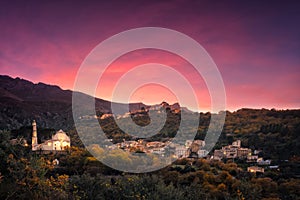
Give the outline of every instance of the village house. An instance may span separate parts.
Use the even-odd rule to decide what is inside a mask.
[[[238,148],[237,151],[237,157],[242,159],[247,158],[247,156],[251,155],[251,149],[247,148]]]
[[[163,148],[153,148],[149,150],[149,153],[154,153],[155,154],[162,155],[163,156],[165,152],[165,149]]]
[[[214,154],[212,158],[215,160],[219,160],[220,161],[224,156],[224,152],[221,150],[216,149],[214,152]]]
[[[125,149],[128,148],[135,147],[138,143],[138,142],[133,140],[131,141],[125,141],[125,140],[122,142],[117,144],[119,148]]]
[[[156,141],[152,141],[154,142],[148,142],[146,145],[147,148],[156,148],[165,146],[166,145],[162,142]]]
[[[189,153],[186,147],[182,145],[176,145],[175,148],[175,157],[180,158],[185,158],[189,156]]]
[[[122,115],[120,114],[119,113],[116,117],[116,119],[126,118],[128,118],[132,115],[131,114],[130,112],[126,112],[126,113]]]
[[[200,148],[205,146],[205,141],[201,140],[186,140],[185,145],[187,148],[191,147],[192,144],[197,144]]]
[[[107,118],[113,117],[113,114],[107,113],[105,114],[104,114],[99,118],[102,120],[106,119]]]
[[[258,158],[258,155],[248,155],[247,158],[247,163],[256,163]]]
[[[222,157],[229,159],[236,158],[237,156],[237,147],[229,145],[229,146],[222,147],[222,151],[224,156]]]
[[[263,173],[264,173],[264,168],[256,166],[251,166],[247,168],[247,171],[253,173],[258,173],[256,172]]]
[[[208,151],[203,149],[199,149],[197,153],[198,153],[198,157],[201,158],[202,158],[207,156],[209,152]]]
[[[271,164],[271,160],[265,160],[262,158],[258,158],[257,160],[257,164],[260,165],[270,165]]]

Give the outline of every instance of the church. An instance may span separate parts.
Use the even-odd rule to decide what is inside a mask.
[[[70,138],[64,131],[60,130],[55,133],[50,140],[46,140],[46,141],[40,144],[38,144],[37,131],[37,126],[35,120],[32,123],[33,130],[32,135],[32,151],[38,151],[36,150],[43,151],[63,151],[70,147]]]

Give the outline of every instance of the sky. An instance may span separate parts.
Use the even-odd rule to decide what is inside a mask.
[[[214,61],[220,72],[225,86],[227,110],[233,111],[242,108],[262,108],[291,109],[300,107],[300,95],[299,91],[300,79],[300,3],[296,1],[188,1],[181,0],[173,1],[36,1],[13,1],[0,1],[0,74],[23,78],[35,82],[42,82],[59,86],[64,89],[73,89],[76,76],[79,69],[86,57],[98,44],[112,36],[126,30],[143,27],[162,27],[178,31],[187,35],[202,45]],[[197,74],[191,65],[177,55],[167,52],[150,49],[145,49],[132,52],[120,57],[109,66],[97,88],[96,96],[101,98],[111,100],[113,87],[121,77],[137,65],[148,63],[160,63],[175,68],[191,82],[203,111],[209,110],[211,106],[211,99],[203,78]],[[131,93],[130,102],[142,101],[149,104],[159,103],[164,100],[173,103],[177,101],[175,93],[168,87],[153,84],[142,86]],[[136,80],[145,77],[163,77],[158,70],[136,75]],[[128,82],[134,83],[135,78],[131,78]]]

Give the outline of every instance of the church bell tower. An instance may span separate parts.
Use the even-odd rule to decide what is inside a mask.
[[[37,127],[36,122],[37,121],[33,120],[32,125],[33,130],[32,135],[32,149],[33,151],[37,150],[38,141],[37,136]]]

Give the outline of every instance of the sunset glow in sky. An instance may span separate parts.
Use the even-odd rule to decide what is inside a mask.
[[[210,55],[218,67],[224,82],[227,98],[227,110],[236,110],[244,107],[253,108],[271,108],[284,109],[300,107],[300,94],[299,90],[300,80],[300,3],[296,1],[281,2],[271,1],[233,1],[209,3],[209,1],[179,1],[105,1],[101,2],[91,1],[47,1],[43,2],[35,1],[0,1],[0,74],[23,78],[35,82],[42,82],[59,86],[64,89],[72,89],[77,72],[81,64],[90,51],[101,42],[113,35],[129,29],[141,27],[162,27],[172,29],[186,34],[202,45]],[[194,87],[200,103],[205,111],[210,109],[210,97],[203,79],[194,71],[192,67],[178,56],[166,52],[151,50],[141,50],[122,56],[111,65],[105,74],[102,84],[98,86],[96,95],[101,98],[110,100],[111,96],[111,91],[114,85],[123,74],[137,65],[156,62],[175,68],[185,75]],[[174,103],[176,98],[169,89],[155,85],[147,85],[134,92],[131,98],[131,102],[142,101],[148,104],[159,103],[164,100]],[[139,76],[159,76],[159,72],[155,71],[148,74],[143,74]]]

